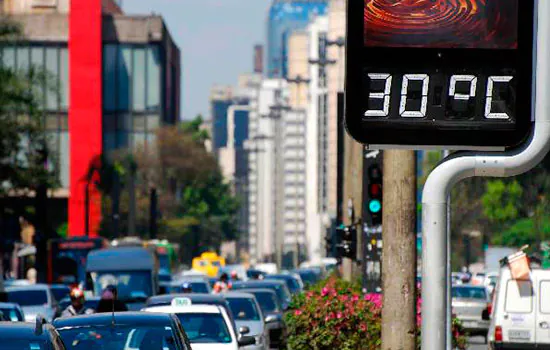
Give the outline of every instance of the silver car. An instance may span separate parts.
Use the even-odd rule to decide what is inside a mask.
[[[244,347],[248,350],[269,350],[269,333],[266,327],[261,308],[253,294],[238,292],[231,292],[224,294],[224,296],[228,303],[234,318],[235,323],[239,332],[239,336],[253,336],[256,340],[256,344]]]
[[[484,286],[462,285],[456,285],[452,287],[452,307],[455,315],[462,323],[464,329],[469,335],[474,336],[478,335],[483,336],[487,339],[487,335],[490,324],[489,318],[491,311],[490,301],[488,293]]]
[[[26,322],[35,322],[37,314],[43,316],[48,322],[52,322],[57,315],[59,310],[57,303],[48,285],[42,284],[36,284],[27,286],[11,287],[6,289],[9,302],[19,304],[23,311]]]

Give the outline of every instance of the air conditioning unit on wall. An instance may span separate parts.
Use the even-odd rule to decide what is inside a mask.
[[[57,0],[31,0],[32,7],[56,7],[57,5]]]

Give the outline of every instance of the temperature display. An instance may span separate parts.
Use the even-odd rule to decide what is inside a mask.
[[[535,9],[535,0],[348,0],[348,22],[345,121],[348,132],[358,141],[371,145],[396,145],[417,148],[439,146],[443,148],[464,150],[485,148],[498,149],[517,146],[527,139],[531,130]]]

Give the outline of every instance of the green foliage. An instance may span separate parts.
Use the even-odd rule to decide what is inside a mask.
[[[21,192],[34,190],[43,185],[53,189],[57,184],[55,170],[50,164],[55,164],[55,156],[49,153],[48,146],[48,140],[45,132],[43,102],[40,96],[44,86],[52,90],[50,77],[47,73],[35,68],[28,70],[16,70],[0,65],[0,185],[0,197],[13,190]],[[21,28],[17,25],[4,19],[0,19],[0,42],[13,42],[21,37]]]
[[[539,233],[535,227],[536,226],[534,218],[527,218],[519,220],[508,228],[503,231],[499,234],[493,236],[491,242],[493,245],[519,248],[524,245],[529,245],[533,247],[537,246],[539,242]],[[543,237],[550,237],[550,217],[546,215],[541,226],[541,230]]]
[[[110,196],[104,200],[104,219],[102,225],[102,234],[108,237],[112,235],[111,217],[110,213],[115,193],[112,179],[119,178],[120,192],[120,232],[124,233],[128,228],[128,213],[130,206],[129,185],[132,176],[135,180],[136,229],[138,234],[144,237],[149,237],[149,213],[150,201],[149,194],[152,187],[156,188],[158,195],[158,206],[160,214],[158,220],[158,238],[166,238],[188,249],[181,249],[182,261],[189,262],[195,256],[206,250],[218,250],[223,241],[237,239],[236,216],[240,205],[232,192],[230,185],[225,183],[215,157],[206,150],[204,145],[207,135],[201,128],[202,120],[200,116],[193,120],[177,126],[166,126],[157,130],[157,144],[142,145],[134,154],[118,152],[102,158],[101,165],[102,180],[99,187]]]
[[[520,202],[523,192],[521,185],[515,180],[509,182],[505,182],[502,180],[494,180],[487,182],[487,192],[482,196],[483,212],[490,221],[501,224],[517,219],[519,213],[518,204]]]
[[[57,228],[57,232],[58,234],[61,238],[67,238],[68,236],[68,223],[66,222],[62,224]]]

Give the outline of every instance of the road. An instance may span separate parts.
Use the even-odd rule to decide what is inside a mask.
[[[483,337],[473,337],[469,339],[470,347],[469,345],[468,350],[487,350],[488,348],[487,343],[486,345]]]

